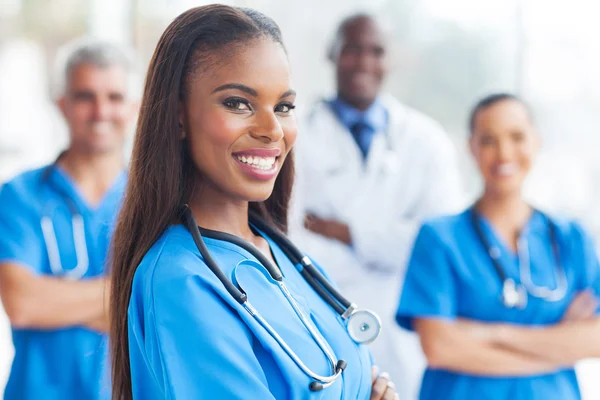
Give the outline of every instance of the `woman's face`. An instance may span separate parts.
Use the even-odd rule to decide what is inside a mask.
[[[539,138],[532,124],[528,110],[523,104],[515,100],[502,100],[478,112],[475,118],[472,136],[470,140],[470,148],[484,179],[486,190],[499,194],[509,194],[520,191],[524,181],[530,169],[535,155],[539,147]]]
[[[292,89],[291,77],[287,56],[281,46],[269,39],[257,39],[216,55],[210,60],[208,68],[200,69],[188,82],[188,94],[181,113],[181,121],[193,161],[202,175],[202,183],[233,199],[247,201],[263,201],[271,195],[277,175],[296,139],[297,128],[294,110],[295,93]]]

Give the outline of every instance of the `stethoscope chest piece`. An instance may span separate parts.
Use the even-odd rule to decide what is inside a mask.
[[[378,315],[369,310],[362,309],[354,311],[348,318],[347,327],[348,333],[352,340],[360,344],[367,344],[373,342],[379,335],[382,328],[381,321]]]
[[[511,308],[524,309],[527,305],[527,291],[523,285],[517,285],[515,281],[511,278],[505,280],[503,284],[502,295],[502,300],[504,304],[507,308]]]

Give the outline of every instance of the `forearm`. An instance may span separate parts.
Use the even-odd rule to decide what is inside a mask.
[[[493,339],[500,345],[527,354],[546,359],[546,360],[564,365],[572,365],[585,358],[600,357],[600,317],[592,320],[568,322],[546,327],[525,327],[514,325],[501,325]]]
[[[5,308],[13,326],[17,328],[52,329],[84,324],[89,321],[104,317],[105,308],[108,287],[105,280],[101,278],[89,280],[75,281],[67,281],[60,278],[50,277],[37,277],[27,272],[28,276],[19,276],[20,272],[13,274],[9,280],[5,275],[1,281],[0,291]]]
[[[414,323],[421,338],[421,342],[431,368],[438,369],[443,369],[460,373],[473,375],[503,377],[528,376],[549,373],[560,369],[558,364],[536,357],[520,353],[510,349],[503,348],[475,339],[464,332],[452,322],[446,322],[427,320],[419,320]]]
[[[447,359],[447,363],[442,368],[457,372],[474,375],[501,377],[528,376],[550,373],[560,369],[559,365],[543,359],[534,357],[516,352],[510,349],[505,349],[480,343],[475,344],[471,343],[460,347],[460,351],[452,352]]]

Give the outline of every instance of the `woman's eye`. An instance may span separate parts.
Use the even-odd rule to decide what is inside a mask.
[[[288,113],[292,111],[292,110],[296,108],[296,106],[290,103],[282,103],[276,106],[275,112],[284,113]]]
[[[239,111],[246,111],[250,110],[250,106],[248,102],[246,100],[237,98],[229,98],[231,99],[226,99],[223,103],[226,107],[232,110]]]

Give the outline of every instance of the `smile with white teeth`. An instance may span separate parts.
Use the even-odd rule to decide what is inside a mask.
[[[496,173],[501,176],[508,176],[512,175],[517,172],[518,166],[514,163],[505,163],[507,164],[502,164],[496,167]]]
[[[276,157],[267,157],[251,156],[239,155],[241,156],[236,156],[239,161],[246,164],[250,165],[254,168],[265,170],[272,170],[276,161]]]
[[[94,122],[96,123],[92,123],[91,127],[94,133],[98,135],[104,135],[111,132],[113,128],[113,126],[112,122]]]

